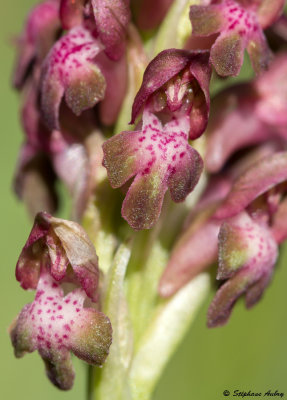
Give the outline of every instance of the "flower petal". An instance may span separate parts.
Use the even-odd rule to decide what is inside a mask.
[[[211,172],[218,172],[235,152],[243,148],[274,138],[275,134],[274,130],[262,123],[256,114],[255,110],[256,108],[257,96],[252,86],[248,84],[240,84],[236,86],[223,91],[215,97],[207,131],[207,147],[205,159],[206,169]]]
[[[210,6],[199,6],[195,5],[190,7],[190,18],[192,26],[192,34],[196,36],[208,36],[221,31],[224,26],[224,19],[220,11],[220,7],[212,5]]]
[[[238,75],[241,69],[243,63],[244,53],[244,47],[243,42],[239,34],[235,33],[231,34],[224,34],[222,33],[216,40],[211,50],[211,61],[217,73],[221,76],[234,76]]]
[[[198,138],[205,130],[208,122],[210,105],[210,98],[209,87],[211,75],[211,66],[209,60],[209,51],[203,51],[195,52],[194,50],[190,66],[190,72],[197,82],[198,86],[194,94],[194,98],[193,105],[191,110],[190,119],[190,132],[189,136],[191,140]]]
[[[255,199],[273,187],[287,180],[287,152],[278,152],[271,156],[263,159],[251,166],[234,184],[228,196],[219,209],[216,211],[215,216],[221,219],[233,216],[247,207]]]
[[[160,214],[165,193],[167,190],[167,183],[160,171],[156,167],[147,174],[138,174],[129,189],[122,206],[122,215],[133,229],[137,230],[146,229],[150,229],[155,224],[158,219]]]
[[[196,150],[189,146],[186,151],[181,153],[175,169],[171,174],[168,179],[167,183],[170,191],[171,197],[173,201],[178,202],[184,201],[188,194],[194,189],[198,182],[200,177],[203,170],[203,161],[200,155]]]
[[[141,133],[140,131],[132,132],[127,131],[119,134],[106,141],[103,145],[103,150],[104,154],[103,165],[107,170],[109,180],[112,187],[116,188],[120,187],[136,174],[140,168],[140,163],[136,156],[135,150],[137,147],[137,141],[140,139]]]
[[[106,54],[113,60],[119,60],[123,54],[125,49],[126,31],[130,18],[129,0],[91,0],[96,23],[100,38],[105,47]]]
[[[272,53],[268,45],[268,43],[262,31],[259,30],[253,34],[252,38],[249,42],[247,47],[247,51],[250,57],[254,71],[258,74],[263,71],[268,69],[268,67],[273,57]]]
[[[264,29],[273,24],[279,17],[282,13],[284,8],[285,2],[285,0],[262,0],[259,7],[257,11],[258,19],[260,24]]]
[[[256,104],[256,112],[258,116],[262,121],[275,127],[281,127],[285,128],[287,124],[287,116],[286,112],[287,108],[287,59],[286,54],[282,53],[276,57],[270,66],[269,70],[260,76],[255,82],[255,87],[259,95],[259,98]]]

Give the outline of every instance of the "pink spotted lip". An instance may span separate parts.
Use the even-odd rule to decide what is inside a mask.
[[[161,123],[157,117],[145,110],[144,120],[150,120],[150,122],[145,125],[140,135],[136,135],[135,141],[134,154],[138,158],[141,165],[142,174],[146,174],[150,173],[152,167],[156,164],[160,167],[165,168],[167,172],[171,173],[176,171],[177,167],[177,162],[185,156],[187,151],[189,148],[187,131],[188,133],[189,126],[189,117],[184,117],[180,120],[174,120],[162,127]]]
[[[240,36],[245,38],[247,42],[254,33],[258,31],[259,27],[257,19],[255,12],[249,9],[248,10],[244,8],[239,4],[232,0],[226,0],[222,2],[222,7],[225,23],[224,29],[228,31],[232,31],[237,32]]]
[[[59,122],[59,110],[61,101],[64,95],[67,104],[74,114],[78,116],[85,110],[93,107],[99,101],[103,99],[105,93],[106,85],[105,79],[100,70],[95,63],[95,58],[101,51],[103,47],[98,40],[96,40],[88,30],[79,26],[70,31],[58,41],[50,51],[45,60],[42,71],[41,102],[41,106],[43,117],[46,123],[51,130],[60,129]]]
[[[63,298],[63,292],[59,285],[47,274],[40,277],[35,301],[29,307],[26,318],[29,325],[34,333],[33,341],[37,342],[37,347],[39,351],[46,351],[52,348],[60,350],[63,347],[70,347],[71,336],[75,334],[75,320],[81,317],[81,311],[83,307],[83,303],[85,298],[85,293],[82,289],[77,289]]]
[[[75,374],[71,359],[70,352],[88,363],[95,365],[102,365],[107,357],[112,339],[112,330],[110,321],[105,315],[92,308],[85,308],[84,303],[86,296],[82,289],[76,289],[65,296],[61,287],[56,283],[48,272],[43,269],[38,285],[35,300],[24,307],[16,320],[12,325],[10,333],[16,357],[21,357],[27,353],[37,350],[44,361],[48,377],[54,385],[63,390],[72,388]]]

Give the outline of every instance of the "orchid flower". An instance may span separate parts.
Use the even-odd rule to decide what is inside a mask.
[[[104,97],[106,82],[100,70],[93,61],[101,50],[101,45],[97,40],[93,38],[89,31],[81,27],[76,27],[58,41],[50,51],[43,66],[41,92],[41,105],[44,119],[50,129],[60,129],[58,120],[59,116],[59,109],[63,94],[68,105],[76,115],[80,115],[81,112],[92,107]]]
[[[208,65],[208,52],[191,53],[183,51],[168,50],[161,53],[149,65],[145,73],[142,85],[134,101],[132,115],[133,123],[143,107],[142,127],[134,132],[124,132],[108,140],[103,146],[104,154],[103,164],[106,168],[111,185],[115,188],[120,187],[136,174],[136,177],[128,192],[122,207],[122,215],[134,229],[148,229],[152,227],[159,217],[165,193],[169,187],[172,199],[176,202],[181,202],[193,190],[199,179],[202,169],[202,161],[200,155],[188,143],[189,138],[194,139],[201,135],[205,128],[209,110],[209,96],[207,88],[210,77],[210,71]]]
[[[209,36],[213,34],[219,34],[211,49],[211,61],[217,73],[222,76],[238,75],[243,63],[244,50],[247,49],[255,71],[258,72],[267,68],[271,58],[271,54],[263,30],[274,22],[279,17],[283,10],[284,0],[264,0],[260,1],[230,0],[211,1],[210,5],[194,6],[190,7],[190,17],[192,25],[192,34],[196,36]]]
[[[286,113],[287,109],[286,92],[284,88],[286,84],[287,68],[287,62],[286,55],[282,54],[277,57],[272,63],[269,70],[263,74],[251,84],[243,83],[219,93],[214,100],[214,105],[207,132],[206,167],[210,172],[216,172],[221,170],[230,157],[235,154],[238,150],[267,141],[275,141],[279,143],[283,146],[286,141],[287,134],[286,127]]]
[[[220,229],[219,236],[219,266],[217,279],[227,280],[219,289],[209,308],[208,315],[208,325],[212,327],[222,325],[227,322],[235,302],[244,293],[247,307],[251,307],[258,302],[271,279],[278,254],[277,244],[286,238],[286,228],[278,221],[277,212],[285,209],[285,188],[283,184],[287,180],[286,168],[287,152],[279,152],[256,163],[241,176],[234,184],[226,199],[216,212],[214,217],[225,220]]]
[[[92,308],[86,308],[83,304],[87,294],[81,289],[76,289],[64,296],[63,290],[50,274],[42,270],[37,287],[35,299],[32,303],[25,306],[10,328],[10,334],[16,357],[22,357],[25,353],[37,350],[44,361],[47,375],[53,384],[63,390],[67,390],[72,387],[75,375],[70,355],[70,351],[81,359],[92,365],[102,365],[107,357],[111,341],[112,328],[109,319],[103,314]]]

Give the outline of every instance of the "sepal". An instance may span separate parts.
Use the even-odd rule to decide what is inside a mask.
[[[55,218],[46,213],[42,212],[36,216],[33,228],[25,245],[20,255],[16,268],[16,278],[24,289],[36,289],[39,280],[41,269],[44,265],[50,272],[52,277],[59,282],[67,282],[76,283],[84,289],[88,297],[95,301],[97,300],[97,289],[99,276],[98,259],[94,247],[83,228],[75,222]]]
[[[98,33],[101,41],[104,45],[106,54],[113,60],[116,61],[120,59],[124,53],[126,42],[126,34],[127,28],[130,18],[129,0],[91,0],[91,4],[93,9]]]

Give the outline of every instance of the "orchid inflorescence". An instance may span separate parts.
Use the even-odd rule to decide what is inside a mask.
[[[20,153],[14,180],[15,192],[25,203],[35,222],[17,263],[16,276],[23,289],[36,290],[35,300],[24,307],[9,330],[17,358],[36,349],[44,360],[48,377],[58,387],[65,390],[72,387],[74,375],[70,352],[91,365],[103,365],[95,392],[99,399],[140,399],[141,391],[151,392],[164,363],[185,331],[194,310],[188,302],[198,292],[198,300],[207,287],[206,273],[218,259],[217,279],[222,282],[208,310],[207,323],[210,328],[226,324],[238,298],[244,296],[248,308],[257,303],[272,279],[280,244],[287,239],[287,46],[287,26],[283,0],[157,0],[90,0],[44,0],[31,11],[19,41],[19,49],[13,81],[22,96],[21,118],[25,137]],[[53,217],[58,207],[57,180],[64,183],[72,200],[71,221]],[[165,324],[172,327],[166,333],[166,348],[160,346],[158,366],[150,365],[147,356]],[[240,83],[234,81],[246,63],[245,48],[256,76]],[[114,381],[120,397],[110,397],[107,387]],[[152,379],[140,372],[150,368],[155,373]],[[216,84],[225,87],[210,98]]]

